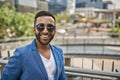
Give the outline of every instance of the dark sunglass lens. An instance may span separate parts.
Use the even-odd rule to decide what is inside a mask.
[[[38,32],[39,31],[43,31],[45,26],[43,25],[45,24],[38,24],[37,27]]]
[[[48,24],[47,29],[50,33],[51,32],[54,30],[55,30],[55,26],[51,24]]]

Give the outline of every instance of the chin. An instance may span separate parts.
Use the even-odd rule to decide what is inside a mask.
[[[40,44],[44,45],[48,45],[50,42],[51,41],[45,42],[39,41]]]

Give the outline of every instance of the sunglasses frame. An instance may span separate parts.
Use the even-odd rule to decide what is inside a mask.
[[[40,23],[35,26],[36,27],[38,31],[42,32],[45,28],[46,26],[47,28],[48,33],[49,32],[53,32],[55,29],[57,27],[51,24],[48,24],[46,25],[42,23]]]

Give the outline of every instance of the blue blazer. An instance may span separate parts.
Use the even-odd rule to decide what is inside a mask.
[[[8,63],[3,70],[1,78],[1,80],[48,80],[47,72],[46,71],[40,56],[36,46],[35,40],[33,40],[32,43],[26,46],[16,49],[13,56],[9,59]],[[56,73],[54,77],[54,80],[66,80],[66,77],[64,69],[63,54],[63,53],[62,49],[57,47],[53,45],[50,45],[53,55],[55,59],[56,67]]]

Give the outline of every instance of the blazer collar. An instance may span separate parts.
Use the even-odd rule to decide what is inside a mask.
[[[44,66],[41,58],[37,49],[35,39],[32,41],[31,48],[32,48],[32,52],[36,60],[36,61],[38,64],[42,73],[43,73],[43,77],[45,77],[45,80],[48,80],[48,76],[46,70]],[[59,59],[58,54],[59,54],[58,51],[53,47],[55,46],[50,45],[50,47],[52,51],[55,61],[56,65],[56,72],[55,76],[56,78],[59,74],[59,63],[60,63],[58,59]]]

